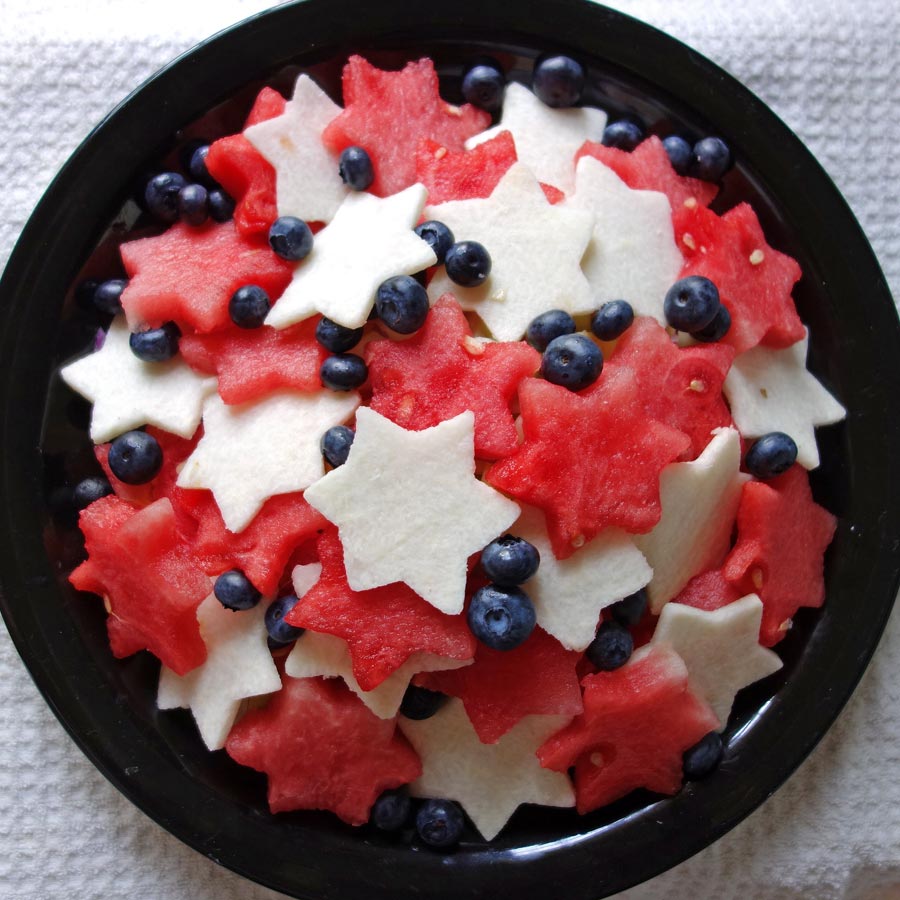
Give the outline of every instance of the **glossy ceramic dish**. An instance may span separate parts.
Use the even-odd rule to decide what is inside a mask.
[[[893,303],[870,248],[844,201],[810,154],[777,118],[734,80],[686,47],[641,23],[581,0],[552,0],[528,5],[482,0],[426,5],[397,0],[368,4],[343,0],[309,0],[270,11],[208,41],[155,76],[96,129],[57,177],[27,225],[0,284],[2,326],[0,574],[3,613],[14,641],[46,699],[82,749],[119,789],[168,830],[209,857],[273,888],[304,898],[396,898],[421,892],[433,897],[599,898],[650,877],[706,846],[758,806],[807,755],[848,699],[877,643],[897,589],[900,493],[891,468],[900,448],[900,335]],[[55,374],[59,363],[84,346],[94,324],[75,308],[71,287],[94,266],[108,264],[125,227],[120,212],[135,180],[176,145],[179,133],[217,135],[236,131],[257,90],[266,82],[286,89],[300,66],[336,91],[342,61],[355,50],[388,67],[426,54],[436,59],[447,99],[454,100],[465,62],[488,50],[526,82],[533,57],[546,50],[566,51],[588,63],[591,81],[584,101],[615,113],[634,112],[658,132],[721,133],[740,161],[720,202],[722,209],[747,198],[758,212],[770,244],[798,258],[805,275],[794,296],[812,335],[810,367],[849,410],[847,422],[819,433],[823,464],[811,478],[817,499],[841,519],[827,561],[828,600],[823,611],[802,610],[790,635],[776,648],[786,664],[783,671],[741,693],[728,727],[728,752],[719,772],[667,799],[638,793],[583,818],[570,811],[525,808],[491,845],[473,838],[449,856],[417,849],[366,828],[353,830],[323,812],[271,816],[265,806],[265,778],[205,750],[187,713],[155,712],[156,664],[147,654],[116,662],[107,648],[102,604],[75,594],[65,581],[80,552],[73,521],[53,511],[55,491],[88,471],[91,456],[83,404],[61,387]]]

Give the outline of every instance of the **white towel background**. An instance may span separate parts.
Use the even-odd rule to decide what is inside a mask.
[[[662,28],[722,65],[766,101],[808,145],[842,190],[874,246],[896,298],[900,295],[900,4],[895,0],[681,0],[614,0],[610,4]],[[620,895],[628,900],[898,900],[900,894],[900,622],[896,614],[870,669],[836,725],[789,783],[745,822],[707,850],[651,882]],[[271,900],[279,896],[220,868],[167,834],[130,804],[80,754],[37,693],[4,630],[0,631],[0,898],[6,900],[165,898],[174,900]],[[95,122],[156,69],[205,36],[271,4],[258,0],[186,3],[181,0],[0,0],[0,119],[5,133],[0,154],[0,268],[45,186]]]

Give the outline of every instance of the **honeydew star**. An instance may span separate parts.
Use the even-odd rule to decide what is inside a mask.
[[[93,403],[90,436],[95,443],[105,442],[127,431],[145,425],[154,425],[166,431],[188,438],[194,433],[200,421],[204,400],[216,391],[216,378],[199,376],[178,357],[165,362],[144,362],[133,353],[129,345],[130,331],[122,316],[114,319],[100,349],[66,366],[61,372],[61,377],[71,388]]]
[[[403,274],[411,275],[437,263],[436,256],[428,243],[412,231],[419,220],[428,193],[421,184],[416,184],[384,199],[364,192],[351,192],[338,209],[330,223],[315,236],[312,251],[296,267],[292,281],[268,314],[265,324],[283,329],[318,312],[348,329],[364,325],[373,306],[378,286],[389,277]]]
[[[424,216],[444,222],[459,240],[474,240],[484,245],[492,260],[491,274],[479,287],[460,287],[451,281],[443,268],[437,271],[427,290],[432,303],[446,292],[452,292],[463,308],[477,312],[497,341],[514,341],[520,339],[535,316],[550,309],[562,309],[573,314],[588,312],[595,308],[587,279],[581,268],[581,261],[591,237],[594,217],[589,211],[551,206],[535,177],[525,165],[517,163],[509,169],[488,198],[452,201],[426,208]]]
[[[474,415],[471,410],[423,431],[407,431],[365,406],[357,410],[355,438],[346,462],[306,489],[305,500],[337,526],[343,547],[348,584],[356,592],[402,581],[435,608],[451,616],[463,610],[468,558],[508,528],[520,514],[518,505],[474,477]]]
[[[184,463],[177,480],[179,488],[211,489],[228,531],[240,532],[249,524],[267,499],[275,495],[303,490],[324,474],[324,464],[320,446],[321,437],[330,427],[343,423],[352,416],[361,399],[355,392],[340,394],[327,391],[308,393],[286,389],[268,395],[260,400],[238,406],[228,406],[216,395],[207,400],[203,414],[204,433],[196,448]]]

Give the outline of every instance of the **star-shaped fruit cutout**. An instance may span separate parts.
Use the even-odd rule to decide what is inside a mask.
[[[585,710],[571,724],[548,739],[537,752],[543,766],[563,773],[574,765],[578,812],[583,814],[612,802],[641,787],[663,794],[675,794],[682,786],[682,754],[709,732],[719,727],[718,719],[709,706],[689,689],[688,670],[679,656],[667,646],[655,646],[649,653],[637,655],[619,669],[587,676],[583,680]]]
[[[469,409],[475,415],[475,456],[485,459],[495,459],[511,453],[519,442],[510,406],[522,379],[535,373],[540,365],[540,354],[524,342],[497,342],[476,340],[459,305],[451,295],[444,295],[431,309],[422,328],[408,340],[398,341],[387,339],[371,341],[366,348],[370,384],[372,389],[371,408],[404,428],[418,430],[434,426]]]
[[[318,312],[347,328],[357,328],[364,325],[374,304],[377,288],[387,278],[403,274],[414,274],[436,263],[436,256],[428,243],[413,232],[427,198],[422,185],[413,185],[403,191],[383,199],[364,192],[353,192],[348,195],[329,224],[315,236],[313,248],[307,257],[296,266],[292,281],[266,318],[266,324],[281,330]]]
[[[674,240],[670,207],[666,196],[656,191],[632,190],[614,171],[592,157],[584,157],[577,162],[575,190],[564,202],[563,208],[587,211],[594,216],[593,233],[582,266],[590,284],[593,302],[596,307],[612,300],[626,299],[638,315],[651,316],[664,326],[666,321],[662,305],[667,291],[678,278],[683,260]]]
[[[560,109],[548,107],[529,90],[518,83],[512,82],[506,87],[501,118],[498,125],[471,138],[465,145],[469,148],[492,138],[502,131],[510,131],[514,138],[519,160],[527,166],[541,182],[554,186],[567,193],[573,189],[575,176],[574,167],[575,154],[586,140],[600,141],[607,121],[606,113],[598,109],[586,107]]]
[[[744,484],[750,477],[740,471],[741,455],[740,435],[733,427],[718,431],[700,456],[695,461],[674,463],[665,468],[660,475],[660,493],[662,512],[659,523],[648,534],[636,536],[635,541],[654,571],[647,589],[651,611],[656,615],[682,589],[693,576],[721,563],[731,545],[731,538]]]
[[[291,281],[292,264],[276,255],[264,240],[242,236],[230,221],[223,223],[212,223],[199,227],[177,223],[158,236],[131,241],[120,246],[123,263],[130,280],[121,299],[129,325],[135,330],[148,326],[157,327],[168,321],[175,321],[183,332],[194,331],[205,333],[228,326],[230,322],[228,307],[231,296],[240,287],[251,284],[261,287],[274,301]]]
[[[738,540],[723,565],[725,577],[742,594],[758,593],[764,606],[760,636],[761,644],[770,647],[782,639],[791,625],[792,617],[800,607],[820,607],[825,599],[823,558],[836,528],[836,518],[813,500],[806,471],[800,465],[794,465],[784,474],[768,482],[748,482],[744,487],[737,519]]]
[[[201,634],[207,649],[207,659],[202,665],[183,676],[179,676],[165,666],[161,669],[157,701],[158,709],[190,708],[204,742],[210,750],[222,749],[244,699],[281,690],[281,680],[267,645],[267,633],[264,623],[265,603],[240,613],[225,609],[213,593],[198,606],[197,613]]]
[[[282,689],[274,694],[266,707],[248,712],[233,728],[226,742],[227,753],[236,761],[268,775],[268,802],[272,813],[301,809],[328,809],[352,826],[366,823],[373,803],[383,791],[408,783],[420,775],[421,763],[407,741],[396,730],[395,721],[377,718],[340,680],[311,678],[296,679],[285,676]]]
[[[510,168],[488,198],[453,201],[425,208],[425,218],[439,220],[451,229],[458,241],[469,240],[481,243],[489,253],[492,263],[491,273],[479,287],[459,287],[449,277],[443,267],[437,270],[428,288],[429,297],[434,300],[447,292],[453,292],[463,308],[476,311],[498,341],[519,341],[534,316],[551,309],[562,309],[573,314],[587,312],[595,308],[588,281],[581,269],[581,262],[592,233],[593,213],[551,205],[534,176],[525,165],[518,163]]]
[[[452,150],[462,150],[465,139],[487,127],[490,121],[490,114],[467,104],[456,108],[440,98],[438,77],[430,58],[407,63],[401,71],[382,71],[360,56],[350,56],[343,73],[344,111],[331,122],[322,135],[325,143],[335,154],[354,144],[366,150],[373,162],[375,177],[370,189],[375,194],[386,197],[415,183],[415,152],[420,140],[431,139]]]
[[[90,433],[94,443],[105,442],[127,431],[149,424],[184,437],[190,437],[196,429],[201,417],[204,399],[216,390],[216,379],[198,375],[177,356],[165,362],[144,362],[133,353],[129,345],[129,329],[122,318],[115,318],[100,349],[64,367],[60,374],[66,384],[93,403]]]
[[[460,661],[469,661],[474,657],[475,641],[463,615],[449,616],[437,610],[404,584],[395,583],[369,590],[356,591],[349,586],[344,562],[344,550],[335,528],[328,528],[319,539],[317,545],[322,574],[314,585],[303,591],[298,603],[285,618],[289,624],[336,636],[346,641],[352,660],[352,675],[363,691],[372,691],[412,658],[428,654]]]
[[[746,438],[757,438],[771,432],[787,433],[797,445],[797,461],[808,470],[819,466],[819,456],[815,434],[815,427],[836,423],[846,417],[846,411],[806,368],[808,333],[803,339],[787,349],[780,350],[759,346],[737,357],[724,383],[724,390],[731,406],[735,423]]]
[[[402,581],[426,601],[447,615],[456,615],[463,610],[468,559],[509,527],[519,514],[520,507],[474,477],[474,414],[469,410],[422,432],[404,429],[365,406],[357,411],[356,434],[347,461],[307,489],[306,500],[339,528],[348,582],[353,591],[362,591]]]
[[[322,131],[342,111],[308,75],[302,73],[296,81],[292,99],[286,104],[283,115],[244,129],[244,136],[275,169],[278,216],[294,216],[307,221],[329,222],[349,191],[339,174],[338,155],[328,150],[322,142]]]
[[[510,531],[535,546],[541,557],[537,573],[522,587],[534,603],[538,624],[568,649],[582,651],[592,642],[598,627],[601,611],[609,605],[634,593],[646,585],[653,573],[647,561],[630,536],[617,528],[608,528],[568,559],[558,560],[553,553],[543,514],[538,510],[525,507],[521,516]]]
[[[650,531],[660,519],[659,472],[686,449],[689,439],[679,431],[645,416],[631,370],[623,368],[604,374],[592,387],[578,394],[540,379],[527,379],[520,387],[519,394],[524,441],[515,453],[494,464],[484,476],[489,484],[544,511],[553,550],[558,559],[565,559],[607,527],[614,526],[634,534]]]
[[[783,664],[777,655],[758,644],[763,605],[757,596],[751,594],[714,611],[706,611],[671,602],[662,610],[650,646],[665,644],[672,648],[682,659],[687,667],[692,691],[710,705],[720,722],[720,730],[725,728],[736,695],[741,689],[779,670]]]
[[[203,416],[204,434],[193,453],[185,462],[177,481],[179,488],[211,489],[228,531],[239,532],[248,526],[268,498],[305,489],[325,473],[320,446],[321,437],[330,427],[343,423],[352,416],[359,403],[359,396],[354,392],[339,394],[324,390],[313,394],[282,389],[250,404],[229,407],[217,396],[207,399]]]
[[[487,841],[495,838],[521,803],[531,803],[566,808],[574,805],[573,787],[567,776],[542,768],[534,752],[542,742],[567,721],[569,717],[551,716],[527,716],[495,743],[482,743],[467,717],[461,701],[454,699],[445,704],[436,714],[425,720],[417,721],[403,718],[400,728],[422,759],[423,771],[420,777],[409,786],[412,796],[446,798],[460,803],[478,830]]]

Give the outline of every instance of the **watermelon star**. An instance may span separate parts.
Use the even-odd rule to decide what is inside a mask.
[[[521,339],[533,317],[549,309],[558,308],[574,314],[588,312],[596,307],[580,263],[592,234],[593,213],[551,205],[534,176],[526,166],[518,162],[508,170],[489,197],[449,202],[425,208],[426,218],[442,221],[459,237],[480,242],[487,249],[492,261],[491,273],[481,286],[467,288],[459,287],[450,280],[443,267],[438,270],[428,288],[429,297],[435,300],[446,292],[453,292],[463,308],[476,311],[498,341],[513,341]]]
[[[474,414],[469,410],[424,431],[407,431],[365,406],[357,411],[356,435],[346,462],[306,489],[306,500],[339,528],[349,585],[356,592],[402,581],[432,606],[451,616],[463,611],[468,558],[506,530],[520,514],[517,505],[474,477]]]
[[[403,718],[399,727],[422,759],[423,771],[420,777],[409,786],[412,796],[448,798],[460,803],[478,830],[487,841],[494,838],[521,804],[533,803],[564,808],[574,806],[573,786],[566,775],[542,769],[535,754],[537,747],[566,721],[568,717],[550,716],[528,716],[494,744],[482,743],[467,717],[461,702],[454,699],[445,704],[436,714],[421,722]]]
[[[213,593],[200,604],[197,613],[201,634],[207,649],[207,659],[201,666],[181,677],[163,665],[160,675],[157,703],[159,709],[190,707],[205,745],[211,750],[222,749],[244,699],[274,692],[281,688],[281,680],[267,645],[267,632],[263,621],[265,603],[239,614],[224,608]]]
[[[292,99],[286,105],[282,115],[244,129],[244,136],[275,169],[278,216],[293,216],[310,221],[329,222],[348,192],[338,170],[338,156],[326,149],[322,141],[322,131],[342,111],[307,74],[301,74],[296,81]]]
[[[423,327],[409,339],[401,342],[386,339],[372,341],[366,348],[372,394],[371,408],[404,428],[418,430],[434,426],[469,409],[475,415],[475,456],[485,459],[494,459],[508,454],[516,448],[518,440],[510,405],[522,379],[535,373],[540,365],[540,354],[525,343],[480,342],[472,339],[471,330],[460,307],[452,296],[444,295],[432,308]]]

